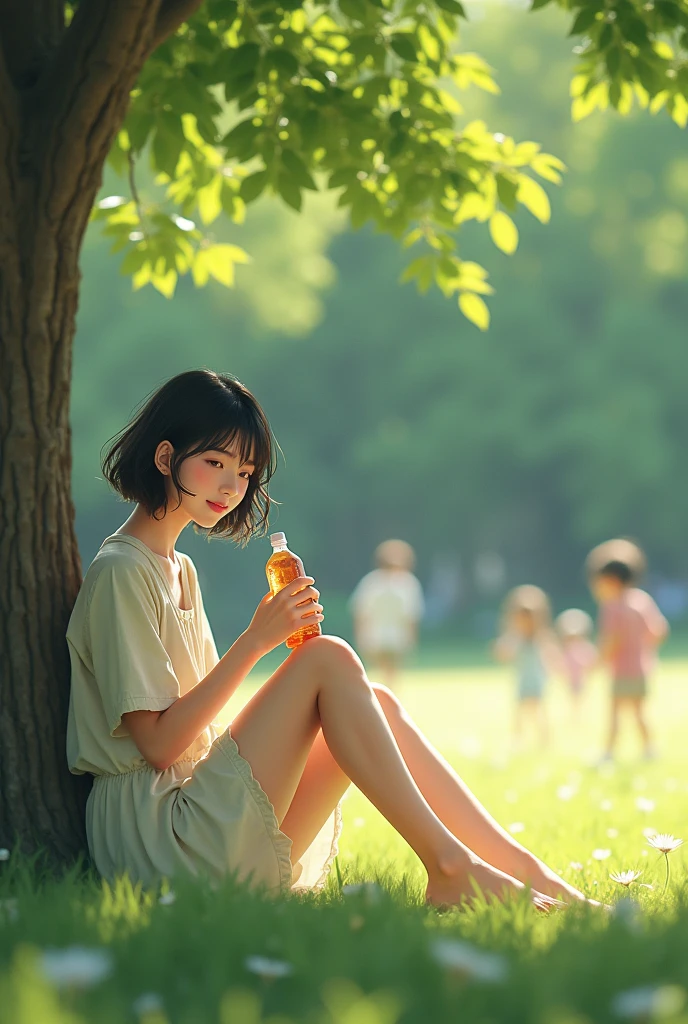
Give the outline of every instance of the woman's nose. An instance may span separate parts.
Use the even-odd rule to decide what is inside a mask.
[[[238,476],[235,474],[227,478],[225,482],[224,491],[228,496],[233,497],[238,494]]]

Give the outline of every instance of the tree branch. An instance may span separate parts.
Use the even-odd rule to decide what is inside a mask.
[[[38,173],[48,177],[46,195],[51,196],[45,213],[52,218],[62,218],[69,215],[84,219],[100,182],[105,160],[126,113],[130,93],[153,46],[154,31],[161,0],[82,0],[50,66],[33,91],[31,152]]]
[[[203,0],[162,0],[155,28],[155,38],[154,47],[158,46],[177,30],[179,26],[193,14],[199,7]]]
[[[136,77],[152,41],[152,34],[161,0],[82,0],[51,66],[43,77],[39,87],[44,104],[50,104],[51,97],[56,97],[58,103],[67,96],[74,116],[88,117],[88,112],[97,108],[123,77]],[[136,62],[136,70],[131,74],[131,60]]]

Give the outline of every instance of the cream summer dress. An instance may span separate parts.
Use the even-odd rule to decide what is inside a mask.
[[[67,639],[71,660],[71,687],[67,736],[68,763],[72,774],[92,773],[95,777],[85,813],[89,850],[99,872],[109,879],[123,872],[147,885],[185,870],[218,880],[229,873],[274,892],[298,888],[318,888],[323,885],[336,854],[342,816],[338,806],[299,863],[291,866],[291,839],[281,832],[272,806],[229,732],[211,724],[170,768],[157,772],[144,760],[122,721],[123,713],[144,709],[162,711],[195,686],[220,660],[204,609],[194,562],[180,551],[183,609],[175,601],[169,581],[155,553],[137,538],[116,533],[105,540],[87,572],[69,622]]]

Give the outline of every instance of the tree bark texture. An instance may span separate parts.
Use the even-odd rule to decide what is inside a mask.
[[[147,57],[166,33],[172,32],[200,0],[81,0],[70,26],[65,25],[63,0],[4,0],[0,7],[0,847],[20,846],[28,853],[43,848],[53,862],[69,860],[85,849],[84,806],[89,784],[69,774],[64,753],[69,692],[69,659],[64,633],[82,579],[71,493],[71,440],[69,416],[72,351],[80,281],[79,252],[109,149],[125,117],[130,92]]]

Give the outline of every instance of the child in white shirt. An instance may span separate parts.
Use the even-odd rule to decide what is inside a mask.
[[[394,690],[403,659],[417,643],[418,625],[424,610],[424,600],[421,585],[412,571],[415,564],[415,555],[411,546],[402,540],[387,540],[379,545],[375,553],[376,569],[365,575],[351,595],[350,606],[354,620],[355,643],[364,658],[372,663],[384,684]]]

